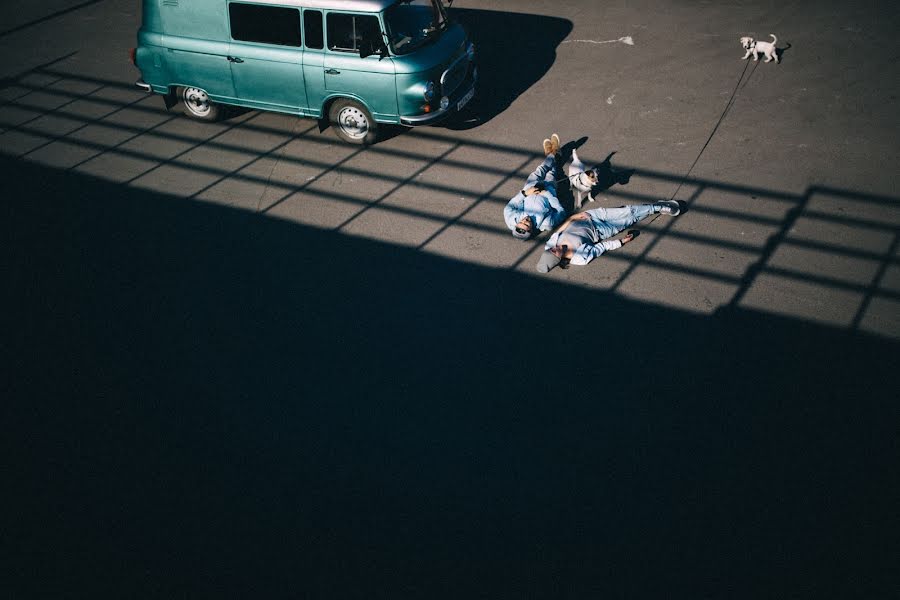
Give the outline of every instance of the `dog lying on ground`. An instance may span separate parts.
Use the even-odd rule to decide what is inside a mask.
[[[773,58],[776,63],[780,63],[776,46],[777,38],[774,34],[769,34],[773,39],[772,43],[755,40],[753,37],[740,37],[741,46],[747,51],[742,59],[747,59],[752,53],[754,61],[757,61],[760,53],[764,54],[766,58],[764,62],[770,62]]]
[[[584,164],[578,157],[576,150],[573,149],[571,155],[571,162],[567,169],[567,173],[570,185],[574,198],[574,209],[579,211],[586,197],[591,203],[595,200],[591,195],[592,188],[597,184],[599,179],[596,169],[586,170]]]

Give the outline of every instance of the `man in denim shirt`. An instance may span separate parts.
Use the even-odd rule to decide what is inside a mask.
[[[605,252],[616,249],[629,242],[634,238],[634,234],[630,233],[619,240],[608,239],[628,227],[654,213],[661,213],[675,216],[680,213],[680,205],[674,201],[662,201],[654,204],[636,205],[614,208],[600,208],[578,213],[570,217],[548,240],[536,267],[539,272],[545,273],[557,265],[563,268],[568,268],[569,264],[584,265]]]
[[[565,211],[556,196],[557,162],[556,154],[560,148],[558,135],[554,133],[550,139],[544,139],[543,148],[547,157],[528,178],[523,188],[504,208],[504,219],[513,236],[526,241],[538,232],[551,230],[561,222],[565,216]]]

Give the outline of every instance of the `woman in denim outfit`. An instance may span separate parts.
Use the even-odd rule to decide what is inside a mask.
[[[675,201],[662,201],[651,204],[626,206],[615,208],[600,208],[578,213],[570,217],[548,240],[536,267],[539,272],[545,273],[557,265],[566,269],[570,264],[584,265],[605,252],[616,249],[629,242],[634,238],[634,233],[630,233],[619,240],[607,240],[628,227],[654,213],[661,213],[675,216],[680,213],[680,205]]]

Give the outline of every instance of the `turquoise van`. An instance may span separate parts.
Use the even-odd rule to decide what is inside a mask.
[[[226,116],[228,106],[273,111],[327,120],[341,139],[354,144],[371,144],[377,140],[379,123],[412,126],[433,124],[459,111],[473,99],[477,77],[475,49],[462,26],[448,18],[447,8],[438,0],[143,0],[142,23],[131,58],[142,75],[135,85],[147,92],[163,95],[168,109],[181,100],[185,114],[196,119],[213,122]]]

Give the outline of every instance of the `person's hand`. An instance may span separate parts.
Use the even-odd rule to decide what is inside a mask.
[[[635,236],[634,232],[629,232],[627,235],[620,239],[621,244],[623,245],[633,240]]]

